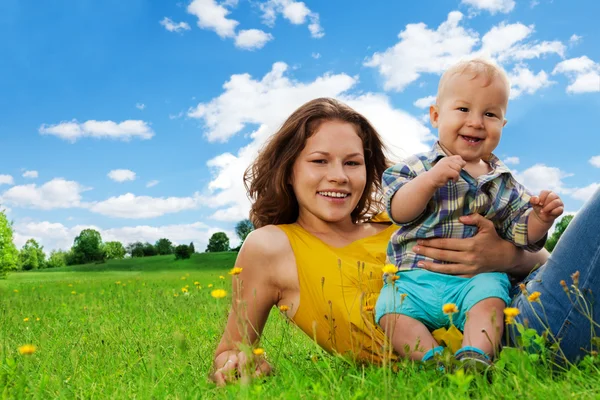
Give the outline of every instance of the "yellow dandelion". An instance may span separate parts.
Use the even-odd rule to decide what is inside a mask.
[[[506,317],[514,318],[520,314],[520,312],[518,308],[510,307],[508,307],[504,309],[504,313]]]
[[[405,301],[403,300],[408,296],[406,295],[408,294],[405,293],[401,294],[401,301]]]
[[[457,308],[456,304],[452,303],[448,303],[443,305],[442,310],[445,314],[453,314],[459,312],[458,308]]]
[[[208,288],[212,288],[213,286],[213,284],[208,284],[207,286]]]
[[[187,278],[184,276],[183,276],[179,279],[184,280]]]
[[[18,293],[19,291],[16,289],[13,290],[14,293]]]
[[[197,281],[195,281],[194,284],[195,285],[197,286],[201,284]]]
[[[398,270],[396,266],[392,264],[386,264],[382,269],[383,273],[386,274],[395,274],[397,271]]]
[[[253,350],[253,354],[259,356],[264,354],[264,350],[261,348],[256,348],[254,349]]]
[[[374,306],[372,305],[367,305],[363,307],[363,308],[365,312],[369,312],[374,310]]]
[[[188,288],[189,288],[189,285],[186,285],[183,287]]]
[[[18,347],[18,350],[21,355],[29,355],[33,354],[37,350],[36,346],[29,344]]]
[[[539,291],[536,291],[534,292],[528,296],[528,300],[531,302],[534,302],[539,301],[541,294]]]
[[[71,294],[74,295],[78,292],[75,291],[72,291]]]
[[[23,319],[24,322],[28,322],[29,320],[29,318],[27,317]]]
[[[125,287],[126,287],[126,284],[124,283],[120,286]]]
[[[188,291],[189,290],[185,287],[181,288],[181,290],[183,293],[187,293]]]
[[[121,281],[116,281],[115,283],[116,285],[120,285],[121,283]]]
[[[71,287],[74,285],[70,284],[67,286]]]
[[[220,274],[219,279],[225,279],[225,277],[221,275]]]
[[[216,289],[211,292],[211,296],[215,298],[224,298],[227,294],[227,292],[225,290],[221,289]]]
[[[393,275],[388,278],[393,282],[394,282],[400,278],[398,275]]]
[[[525,284],[521,283],[519,285],[520,291],[521,289],[522,294],[527,295],[527,292]]]
[[[174,293],[174,297],[178,297],[179,295],[176,293]]]
[[[40,320],[39,316],[37,319],[36,317],[36,321],[40,321]]]
[[[242,272],[243,268],[237,267],[233,267],[229,272],[230,275],[238,275]]]
[[[282,312],[287,312],[289,309],[290,308],[286,305],[281,305],[280,307],[279,305],[279,310]]]

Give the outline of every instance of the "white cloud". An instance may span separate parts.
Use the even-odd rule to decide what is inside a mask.
[[[472,7],[476,9],[485,10],[493,14],[498,12],[503,13],[508,13],[514,9],[515,4],[515,0],[462,0],[460,4],[465,4]]]
[[[508,157],[503,160],[505,164],[510,165],[510,164],[514,165],[518,165],[520,162],[520,161],[519,157],[517,157],[511,156],[513,157]]]
[[[32,170],[30,171],[25,171],[22,175],[23,177],[28,178],[37,178],[38,176],[38,171]]]
[[[111,121],[101,121],[91,120],[81,123],[74,120],[69,122],[65,121],[55,125],[42,124],[39,129],[40,134],[54,135],[66,140],[73,142],[83,137],[104,138],[118,139],[126,141],[136,137],[143,139],[149,139],[153,137],[154,133],[147,122],[139,120],[128,120],[118,123]]]
[[[149,181],[146,185],[147,188],[153,187],[157,185],[160,182],[157,180],[153,180]]]
[[[11,175],[1,174],[0,175],[0,185],[4,184],[13,185],[14,185],[14,180],[12,176]]]
[[[239,22],[235,20],[226,18],[230,11],[222,4],[217,4],[215,0],[194,0],[187,6],[187,12],[190,14],[195,15],[198,19],[197,25],[201,28],[215,31],[221,38],[231,38],[235,37],[235,30]]]
[[[571,197],[584,202],[590,199],[595,192],[599,189],[600,189],[600,183],[594,183],[582,188],[578,188],[574,190],[571,194]]]
[[[514,99],[524,93],[532,94],[542,88],[547,87],[555,83],[549,79],[548,74],[543,70],[535,74],[524,65],[518,65],[508,74],[511,85],[510,99]]]
[[[367,93],[358,96],[348,93],[357,83],[357,79],[344,74],[326,74],[317,78],[311,82],[298,82],[288,76],[286,63],[275,63],[270,71],[261,79],[254,79],[248,74],[234,75],[224,84],[224,92],[219,96],[190,110],[189,117],[201,119],[206,129],[206,135],[210,141],[226,141],[233,136],[245,130],[248,124],[256,128],[248,136],[251,142],[234,153],[224,153],[213,158],[207,164],[212,173],[212,179],[207,187],[210,192],[199,201],[210,207],[217,209],[211,217],[218,220],[233,221],[248,217],[249,204],[242,182],[243,172],[254,159],[267,138],[277,130],[292,111],[307,101],[319,97],[334,97],[339,99],[365,115],[379,132],[392,151],[395,160],[399,156],[427,150],[431,145],[424,143],[434,138],[420,120],[401,110],[395,109],[386,95]]]
[[[230,240],[230,246],[235,247],[240,243],[234,232],[209,226],[201,222],[186,224],[156,226],[142,225],[107,229],[103,229],[93,225],[77,225],[69,227],[62,224],[44,221],[42,222],[28,222],[16,223],[14,227],[14,239],[16,247],[21,248],[29,238],[34,238],[43,246],[46,252],[56,249],[70,249],[76,236],[84,229],[95,229],[101,234],[103,241],[119,241],[125,245],[137,241],[154,243],[161,238],[167,238],[176,244],[187,244],[194,241],[197,251],[204,251],[211,235],[220,231],[226,233]]]
[[[115,170],[111,170],[107,175],[111,180],[118,182],[132,181],[136,179],[136,173],[130,170],[126,169],[119,169]]]
[[[137,196],[131,193],[128,193],[120,196],[112,197],[103,201],[92,203],[89,209],[93,212],[112,217],[127,218],[135,219],[138,218],[152,218],[171,213],[176,213],[184,210],[195,209],[200,205],[200,198],[197,193],[192,197],[171,197],[165,198],[161,197]]]
[[[260,3],[260,8],[263,13],[262,17],[265,24],[271,27],[274,26],[278,14],[280,14],[291,23],[297,25],[301,25],[309,22],[308,28],[313,38],[320,38],[324,36],[324,31],[320,24],[319,14],[311,11],[304,2],[302,2],[291,0],[268,0],[261,4]]]
[[[136,103],[135,107],[140,110],[144,110],[146,107],[147,106],[143,103]]]
[[[0,196],[0,203],[7,203],[18,207],[22,207],[42,209],[46,210],[60,208],[84,207],[87,205],[81,201],[81,193],[92,188],[87,188],[74,181],[68,181],[62,178],[56,178],[38,187],[36,184],[30,184],[11,187]]]
[[[317,52],[315,53],[314,51],[311,55],[312,58],[317,59],[321,58],[321,54]]]
[[[273,39],[272,35],[261,30],[255,29],[250,29],[248,30],[241,30],[237,35],[235,39],[235,46],[247,50],[254,50],[262,48],[269,41]]]
[[[412,104],[415,106],[422,109],[428,108],[436,102],[436,97],[435,95],[433,96],[428,96],[417,100]]]
[[[566,47],[559,41],[547,42],[525,41],[534,32],[534,27],[517,23],[508,25],[503,23],[493,27],[480,39],[479,34],[460,25],[463,18],[463,13],[454,11],[448,14],[448,18],[435,30],[429,29],[424,23],[408,24],[399,35],[399,42],[382,52],[377,52],[365,61],[365,66],[376,68],[384,79],[384,89],[402,91],[406,86],[415,81],[423,74],[440,74],[451,65],[463,59],[479,56],[491,58],[499,62],[517,61],[541,57],[542,55],[551,54],[563,55]],[[480,49],[474,49],[477,44],[481,44]]]
[[[161,25],[165,27],[165,29],[169,31],[170,32],[177,32],[177,33],[191,29],[188,23],[185,22],[181,22],[177,23],[173,21],[169,18],[168,17],[164,17],[160,22]]]
[[[571,192],[571,189],[565,188],[563,180],[565,178],[573,175],[566,173],[555,167],[550,167],[543,164],[537,164],[521,172],[513,171],[515,178],[535,195],[539,194],[540,191],[545,190],[550,190],[560,194],[567,194]]]
[[[566,75],[569,79],[570,83],[566,90],[571,93],[600,92],[600,63],[596,63],[586,56],[582,56],[582,57],[565,60],[557,64],[552,73],[555,74],[561,73]]]
[[[594,157],[590,158],[589,163],[595,167],[600,168],[600,155],[596,155],[598,156],[592,156]]]
[[[569,42],[569,44],[574,45],[580,42],[582,38],[582,36],[575,34],[574,34],[570,37]]]

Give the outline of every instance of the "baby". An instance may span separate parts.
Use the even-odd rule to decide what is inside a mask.
[[[548,230],[563,211],[563,202],[554,192],[544,191],[533,197],[514,179],[509,170],[492,152],[497,147],[504,127],[510,87],[506,73],[499,67],[481,58],[459,63],[449,68],[440,79],[436,104],[430,107],[431,126],[438,129],[439,139],[430,152],[412,156],[387,170],[383,177],[384,194],[388,215],[400,227],[393,235],[388,246],[388,262],[398,267],[395,276],[387,277],[376,306],[376,320],[383,328],[397,352],[412,359],[427,361],[443,350],[431,335],[430,330],[449,326],[449,318],[442,310],[443,304],[454,303],[459,310],[452,315],[452,323],[465,333],[461,348],[455,354],[456,359],[474,365],[489,365],[503,333],[503,309],[510,301],[508,276],[503,273],[483,273],[467,278],[430,272],[422,268],[424,257],[410,251],[420,238],[466,238],[476,234],[476,228],[460,223],[459,217],[477,213],[492,221],[501,237],[528,251],[538,251],[543,247]]]

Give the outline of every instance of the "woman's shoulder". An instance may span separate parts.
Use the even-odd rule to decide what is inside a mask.
[[[251,232],[246,238],[240,251],[241,253],[243,251],[249,255],[272,258],[279,258],[284,256],[292,251],[292,249],[288,238],[284,231],[275,225],[266,225]]]

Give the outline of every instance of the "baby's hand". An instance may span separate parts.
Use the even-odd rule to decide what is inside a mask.
[[[564,204],[558,195],[551,191],[544,190],[540,192],[539,196],[532,196],[530,200],[535,214],[542,222],[550,224],[564,212]]]
[[[450,180],[457,182],[460,176],[460,172],[466,163],[459,154],[453,156],[445,157],[438,161],[434,167],[427,172],[431,178],[432,182],[435,186],[437,188],[445,186]]]

